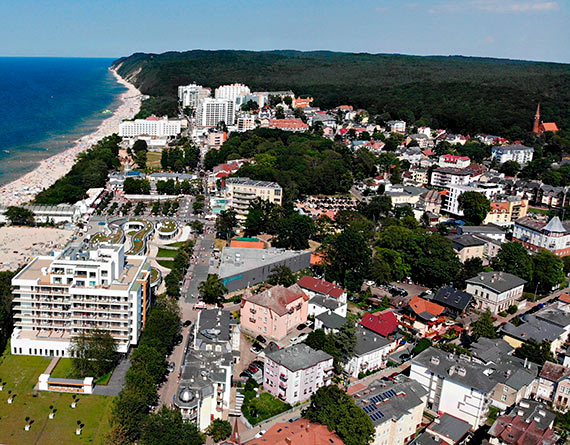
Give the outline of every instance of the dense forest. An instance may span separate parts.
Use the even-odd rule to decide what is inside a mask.
[[[389,118],[396,118],[468,134],[479,132],[522,138],[530,130],[537,103],[542,103],[542,116],[545,121],[556,121],[560,128],[570,128],[570,66],[563,64],[455,56],[448,57],[434,56],[429,57],[358,53],[278,51],[261,52],[239,51],[196,51],[170,52],[162,54],[149,54],[137,53],[113,62],[119,74],[135,84],[143,93],[162,98],[175,98],[178,86],[194,82],[213,88],[226,83],[241,82],[249,85],[253,91],[292,90],[298,95],[314,97],[316,106],[331,108],[341,104],[351,104],[368,110],[373,114],[389,113]],[[156,104],[168,104],[166,99]]]
[[[233,133],[220,149],[209,151],[205,158],[205,167],[209,169],[228,160],[245,158],[253,159],[255,163],[245,163],[235,175],[258,180],[278,182],[283,188],[285,197],[289,201],[301,195],[318,194],[333,194],[339,192],[347,192],[353,184],[353,175],[363,170],[371,169],[364,177],[375,171],[375,157],[366,150],[354,155],[349,149],[328,139],[307,133],[294,133],[271,129],[257,129],[243,133]]]

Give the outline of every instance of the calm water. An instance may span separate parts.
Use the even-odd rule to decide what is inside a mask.
[[[0,107],[2,111],[0,122],[0,185],[9,182],[32,170],[43,159],[69,148],[76,139],[93,131],[107,115],[101,113],[106,109],[114,110],[118,104],[116,100],[124,88],[116,82],[108,69],[113,59],[43,58],[0,58]]]

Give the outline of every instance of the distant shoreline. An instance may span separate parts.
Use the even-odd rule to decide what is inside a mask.
[[[104,119],[94,131],[82,137],[76,141],[74,146],[46,159],[42,160],[36,168],[10,183],[0,186],[0,205],[8,206],[13,205],[20,205],[33,200],[38,193],[50,186],[70,171],[75,163],[78,154],[85,151],[97,142],[103,138],[117,132],[119,123],[125,119],[131,119],[140,110],[141,92],[130,83],[126,81],[111,68],[109,70],[113,75],[118,83],[128,89],[119,96],[120,105],[108,118]]]

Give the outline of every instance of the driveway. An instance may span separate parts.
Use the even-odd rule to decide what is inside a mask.
[[[129,368],[130,368],[131,364],[128,358],[127,358],[120,361],[116,367],[107,385],[96,385],[93,390],[93,394],[97,395],[112,396],[117,396],[122,389],[124,385],[125,381],[125,375]]]

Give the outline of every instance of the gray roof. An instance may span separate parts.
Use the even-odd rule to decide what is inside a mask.
[[[339,330],[346,322],[346,318],[343,317],[333,312],[326,311],[318,315],[316,318],[322,322],[324,328]]]
[[[510,354],[514,349],[509,343],[502,339],[489,339],[485,337],[480,337],[477,342],[471,344],[470,348],[475,357],[486,363],[496,361],[500,356]]]
[[[487,366],[494,371],[489,377],[495,381],[495,382],[504,384],[518,391],[524,387],[530,385],[538,375],[538,365],[532,362],[526,361],[517,357],[506,355],[504,355],[497,358],[497,360]]]
[[[525,146],[520,144],[515,144],[517,145],[512,145],[500,146],[492,147],[492,151],[497,152],[501,152],[520,151],[524,151],[529,150],[534,152],[534,148]]]
[[[219,275],[221,279],[225,278],[254,269],[258,267],[267,266],[293,258],[301,257],[306,255],[310,256],[312,254],[307,251],[297,251],[274,248],[264,249],[238,248],[236,247],[226,247],[222,249],[221,262],[219,269]]]
[[[231,350],[231,328],[230,326],[237,323],[233,318],[230,311],[218,309],[201,310],[196,327],[196,336],[195,341],[197,349],[205,349],[205,344],[224,344],[227,350]]]
[[[425,403],[422,399],[426,394],[426,390],[418,383],[408,379],[401,383],[378,381],[373,382],[369,387],[354,394],[354,398],[357,405],[362,408],[376,426],[388,421],[392,420],[396,421],[416,407]]]
[[[470,233],[478,233],[482,234],[489,233],[496,233],[505,234],[505,231],[499,227],[494,225],[484,225],[480,226],[464,226],[460,227],[460,231],[467,234]]]
[[[430,347],[412,359],[412,364],[420,365],[428,369],[428,370],[445,378],[456,382],[464,386],[474,388],[480,392],[487,394],[495,387],[496,382],[490,378],[485,372],[487,367],[478,363],[471,361],[468,357],[458,356],[433,347]],[[465,369],[465,373],[461,372]]]
[[[433,301],[441,305],[458,311],[463,312],[469,304],[473,298],[472,294],[456,289],[452,286],[447,286],[438,290],[437,294],[433,297]]]
[[[557,339],[564,333],[564,329],[537,318],[533,315],[528,315],[520,317],[525,321],[518,326],[508,323],[503,326],[502,331],[505,334],[522,341],[533,339],[540,343],[544,340],[553,341]]]
[[[561,309],[553,307],[547,307],[540,310],[533,315],[539,319],[550,323],[562,328],[565,328],[570,325],[570,312],[565,311]]]
[[[566,233],[566,229],[563,225],[561,221],[558,216],[554,216],[543,229],[545,231],[553,232],[558,233]]]
[[[249,178],[239,177],[231,177],[226,179],[226,184],[244,185],[245,186],[260,187],[276,189],[281,189],[281,187],[278,183],[274,182],[265,181],[253,180]]]
[[[466,280],[466,282],[475,285],[480,285],[498,293],[502,293],[518,287],[525,284],[527,281],[512,274],[505,272],[482,272],[476,277]]]
[[[317,295],[310,300],[310,304],[314,304],[323,307],[332,311],[334,311],[344,304],[334,298],[329,297],[321,295]]]
[[[481,240],[470,234],[464,234],[462,235],[451,235],[447,237],[452,241],[454,249],[460,250],[466,247],[483,246],[487,243]]]
[[[316,351],[304,343],[300,343],[293,346],[275,351],[267,354],[266,358],[270,359],[293,372],[311,367],[321,362],[331,359],[333,357],[321,350]]]
[[[381,348],[384,348],[385,346],[390,344],[393,340],[384,337],[370,330],[365,328],[359,324],[357,327],[356,334],[357,342],[354,351],[354,355],[359,356],[364,355]]]
[[[455,443],[460,441],[471,429],[471,424],[454,416],[444,413],[440,418],[435,420],[427,429],[450,439]]]

